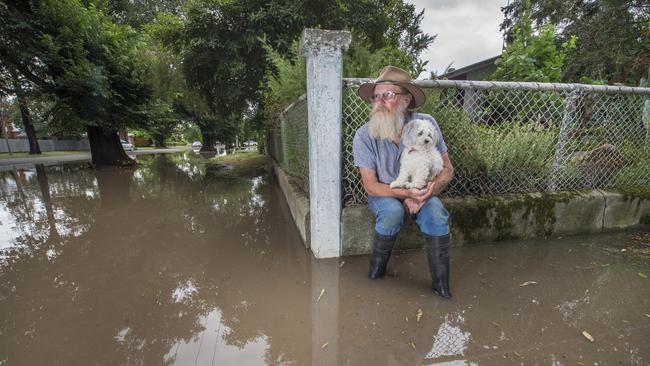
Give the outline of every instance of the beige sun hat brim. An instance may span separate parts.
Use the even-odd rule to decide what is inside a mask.
[[[426,100],[426,96],[420,88],[412,82],[411,77],[405,70],[392,66],[388,66],[380,71],[380,74],[376,81],[362,84],[357,91],[358,95],[364,100],[371,103],[371,97],[374,92],[375,86],[379,84],[386,84],[397,85],[406,88],[412,96],[412,100],[408,107],[411,109],[416,108],[424,104]]]

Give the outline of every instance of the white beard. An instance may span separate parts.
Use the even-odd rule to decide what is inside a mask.
[[[390,112],[385,108],[384,108],[373,111],[369,124],[369,135],[374,139],[388,139],[392,140],[400,135],[404,124],[405,116],[404,111],[398,110],[394,112]]]

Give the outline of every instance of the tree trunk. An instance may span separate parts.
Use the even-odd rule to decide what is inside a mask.
[[[130,166],[135,165],[135,161],[128,157],[121,144],[116,130],[108,129],[96,126],[87,126],[87,131],[92,157],[92,163],[94,167],[113,166]]]
[[[200,150],[202,152],[212,152],[216,151],[214,147],[216,140],[216,139],[213,133],[201,130],[202,138],[202,144],[203,144]]]
[[[11,67],[10,70],[19,107],[24,128],[27,135],[30,149],[29,154],[42,154],[37,139],[35,129],[33,125],[27,103],[26,97],[21,85],[16,71]]]
[[[164,148],[166,148],[165,139],[162,135],[154,135],[152,138],[153,142],[155,147]]]
[[[60,237],[56,227],[56,223],[53,209],[53,205],[51,197],[49,190],[49,183],[47,175],[43,164],[37,164],[35,165],[37,176],[37,178],[41,192],[42,199],[46,209],[47,218],[50,228],[50,236],[47,240],[56,240]]]

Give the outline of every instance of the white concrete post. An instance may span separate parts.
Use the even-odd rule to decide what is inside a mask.
[[[341,176],[342,154],[341,148],[342,130],[342,98],[343,52],[351,43],[351,33],[346,31],[335,31],[307,29],[302,33],[301,48],[303,54],[307,59],[307,91],[308,113],[309,145],[310,214],[311,249],[316,258],[340,257],[341,253],[341,232],[340,228],[341,208]]]

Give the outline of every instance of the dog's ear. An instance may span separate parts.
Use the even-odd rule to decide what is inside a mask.
[[[412,120],[403,127],[401,138],[401,144],[405,146],[411,146],[415,145],[416,141],[417,125],[417,120]]]
[[[436,130],[433,125],[429,124],[428,127],[427,127],[431,135],[433,140],[433,144],[431,145],[435,146],[437,145],[439,138],[439,136]]]

